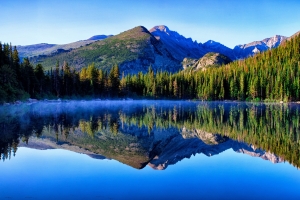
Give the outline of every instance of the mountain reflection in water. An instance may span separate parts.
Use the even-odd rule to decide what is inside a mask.
[[[17,148],[21,146],[37,149],[65,149],[86,154],[93,158],[100,159],[114,159],[138,169],[142,169],[147,165],[159,170],[165,169],[183,159],[199,153],[209,156],[213,156],[231,148],[236,152],[258,157],[275,163],[287,161],[298,167],[300,163],[299,150],[299,115],[300,107],[296,104],[281,105],[275,104],[261,104],[218,102],[157,101],[145,101],[47,101],[30,104],[9,105],[0,107],[0,126],[2,130],[0,140],[0,152],[3,160],[10,159],[12,155],[17,154]]]

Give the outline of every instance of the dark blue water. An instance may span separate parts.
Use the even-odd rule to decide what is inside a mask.
[[[299,158],[298,105],[269,105],[261,104],[189,102],[155,101],[134,101],[96,102],[51,102],[28,105],[13,105],[1,107],[0,124],[2,128],[0,143],[2,157],[4,161],[0,163],[1,174],[0,179],[0,199],[300,199],[300,173],[298,169]],[[269,145],[276,144],[276,139],[283,143],[281,147]],[[256,131],[265,129],[270,131],[262,133]],[[220,132],[224,130],[227,134]]]

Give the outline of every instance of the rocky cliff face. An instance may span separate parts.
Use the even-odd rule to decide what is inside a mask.
[[[165,45],[166,47],[172,54],[176,59],[181,61],[186,57],[192,58],[196,58],[197,59],[201,57],[208,51],[204,49],[202,44],[192,40],[191,38],[186,38],[175,31],[171,31],[167,26],[161,25],[160,26],[156,26],[149,30],[149,32]]]
[[[234,49],[229,48],[222,44],[213,40],[209,40],[204,43],[198,43],[190,38],[186,38],[175,31],[170,30],[167,26],[161,25],[160,26],[156,26],[149,30],[156,38],[164,43],[164,44],[176,59],[181,60],[185,58],[189,58],[198,59],[210,52],[220,53],[228,57],[232,60],[243,59],[253,55],[257,53],[265,51],[269,49],[278,47],[288,37],[278,35],[268,38],[264,39],[261,41],[255,41],[247,44],[234,46]]]
[[[227,64],[231,62],[232,62],[232,60],[226,56],[222,54],[218,53],[208,53],[206,54],[192,65],[191,70],[203,70],[207,68],[208,67],[216,67]]]
[[[236,58],[237,59],[243,59],[258,53],[265,51],[269,49],[278,47],[279,45],[287,39],[287,37],[278,35],[276,35],[273,37],[267,38],[261,41],[256,41],[246,44],[242,45],[238,45],[234,47],[233,51]]]
[[[184,58],[182,62],[183,69],[186,69],[192,67],[198,60],[199,59],[188,58]]]
[[[154,71],[158,71],[161,70],[165,71],[176,72],[182,69],[180,62],[180,60],[176,59],[173,53],[159,40],[155,37],[146,29],[143,26],[142,29],[137,31],[145,32],[146,37],[146,44],[141,46],[141,48],[137,51],[139,56],[135,59],[129,60],[124,60],[124,62],[120,64],[120,70],[125,72],[125,74],[136,74],[139,72],[147,72],[150,66],[151,66]]]
[[[163,25],[159,25],[161,26],[156,26],[149,30],[149,32],[153,35],[165,45],[175,58],[181,61],[186,58],[198,59],[200,58],[209,52],[217,52],[225,55],[233,59],[235,58],[232,49],[229,48],[225,46],[220,43],[210,40],[204,43],[205,44],[199,43],[196,42],[198,41],[194,41],[190,38],[186,38],[175,31],[170,30],[167,26]]]

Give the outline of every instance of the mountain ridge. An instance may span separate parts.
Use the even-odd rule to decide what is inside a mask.
[[[61,49],[67,51],[74,49],[90,44],[99,40],[102,40],[112,36],[113,35],[95,35],[85,40],[81,40],[74,42],[66,44],[53,44],[43,43],[28,45],[23,45],[25,46],[20,45],[16,46],[17,49],[21,58],[28,57],[30,57],[42,55],[49,55],[58,51]]]
[[[171,30],[166,25],[158,25],[148,30],[144,26],[142,32],[148,35],[148,42],[146,38],[142,47],[138,44],[142,39],[135,38],[135,32],[129,37],[122,37],[127,33],[136,28],[134,28],[123,32],[115,36],[108,36],[104,40],[111,38],[119,39],[124,46],[115,46],[114,42],[106,42],[106,49],[102,49],[103,45],[98,45],[99,50],[95,50],[96,43],[102,41],[103,35],[97,35],[92,37],[87,40],[78,41],[85,44],[71,48],[56,48],[56,50],[39,56],[31,57],[31,61],[35,64],[40,63],[44,65],[47,70],[56,65],[55,64],[58,59],[61,64],[65,61],[78,70],[94,62],[97,68],[108,70],[114,65],[120,65],[121,72],[136,74],[139,71],[146,72],[150,66],[158,70],[165,70],[171,72],[175,72],[183,69],[183,62],[185,58],[194,59],[198,59],[211,52],[223,54],[233,60],[243,59],[256,54],[278,46],[284,42],[288,37],[278,35],[258,41],[256,41],[241,45],[237,45],[232,49],[216,41],[210,40],[202,44],[185,37],[176,32]],[[71,53],[76,58],[74,60],[70,58]],[[90,39],[100,39],[96,41]],[[20,55],[23,55],[21,50]],[[92,56],[87,54],[93,54]]]
[[[240,45],[236,45],[233,50],[234,53],[238,60],[239,59],[243,59],[253,55],[260,52],[266,51],[270,49],[278,47],[281,44],[287,39],[289,38],[284,36],[279,35],[275,35],[275,36],[268,38],[266,38],[260,41],[254,41],[246,44]]]
[[[80,47],[69,52],[64,52],[57,55],[42,57],[37,57],[31,58],[31,62],[36,63],[42,63],[46,69],[50,69],[50,67],[55,65],[56,61],[62,62],[66,61],[78,70],[94,62],[96,67],[105,70],[110,70],[113,65],[119,65],[121,71],[127,73],[147,72],[150,65],[155,70],[164,70],[174,72],[179,71],[181,67],[180,65],[180,61],[174,58],[161,41],[157,40],[144,26],[139,26],[116,35],[103,40],[97,41],[87,46]]]

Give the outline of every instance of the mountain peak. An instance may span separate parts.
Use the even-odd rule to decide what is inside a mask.
[[[170,32],[170,30],[167,26],[163,25],[157,25],[159,26],[155,26],[148,31],[152,32],[157,31],[166,32],[166,33]]]
[[[268,38],[264,39],[262,42],[266,44],[266,46],[268,46],[270,48],[274,48],[278,46],[279,46],[279,44],[283,42],[283,41],[287,39],[287,37],[279,35],[275,35],[275,36]]]
[[[205,43],[214,43],[214,41],[213,40],[209,40]]]
[[[198,58],[203,56],[206,52],[205,51],[201,46],[201,45],[196,42],[194,42],[191,38],[187,38],[179,34],[178,32],[170,30],[167,26],[163,25],[158,25],[160,26],[155,26],[149,30],[149,32],[164,44],[172,53],[172,54],[176,59],[181,61],[186,57],[198,59]]]
[[[218,44],[219,46],[220,43],[213,40],[209,40],[203,44],[206,45],[217,45]]]
[[[139,27],[135,27],[141,29],[141,31],[149,33],[147,32],[149,32],[148,29],[143,26],[137,26]]]

